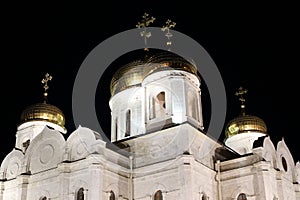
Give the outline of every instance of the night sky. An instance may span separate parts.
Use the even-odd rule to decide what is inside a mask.
[[[2,68],[1,89],[2,114],[1,127],[0,161],[14,148],[16,129],[20,119],[21,112],[25,107],[42,101],[43,87],[41,82],[46,72],[54,77],[49,83],[49,102],[62,110],[66,117],[67,136],[76,129],[73,121],[72,110],[72,90],[77,72],[85,58],[95,47],[106,39],[121,32],[134,28],[145,12],[157,18],[151,26],[162,27],[168,18],[176,22],[175,30],[185,34],[197,41],[210,55],[216,64],[224,81],[227,97],[227,109],[226,122],[239,115],[240,109],[240,103],[234,94],[241,85],[249,90],[246,96],[246,113],[260,117],[265,121],[270,136],[276,148],[277,142],[283,139],[290,149],[295,161],[300,160],[300,146],[297,137],[299,131],[298,126],[299,95],[297,95],[298,66],[297,53],[299,51],[296,39],[296,16],[293,5],[269,4],[244,5],[223,3],[207,3],[183,1],[179,3],[164,3],[153,1],[140,1],[134,4],[116,2],[100,5],[75,4],[67,6],[57,5],[8,5],[4,8],[5,12],[2,18],[1,33],[1,64]],[[104,132],[109,136],[110,131],[109,84],[112,74],[123,63],[116,60],[100,78],[99,87],[95,96],[98,120]],[[204,124],[209,124],[210,113],[210,97],[206,90],[205,82],[202,82],[202,93]],[[223,132],[220,141],[225,137]]]

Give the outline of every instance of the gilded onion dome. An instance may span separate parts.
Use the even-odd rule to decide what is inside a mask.
[[[231,136],[246,132],[254,132],[267,133],[267,128],[265,122],[260,118],[256,116],[250,115],[242,115],[235,118],[230,121],[229,122],[226,127],[225,132],[227,138],[231,137]]]
[[[23,123],[30,121],[45,121],[53,123],[58,125],[64,128],[65,122],[65,118],[63,113],[60,109],[53,105],[52,105],[45,102],[43,103],[39,103],[29,106],[23,110],[23,111],[21,114],[20,122]]]
[[[125,65],[118,70],[114,75],[111,82],[110,87],[111,94],[112,96],[119,92],[131,87],[140,85],[145,78],[149,75],[155,72],[165,70],[171,70],[169,69],[177,70],[181,70],[189,72],[197,76],[198,78],[197,71],[197,67],[190,62],[183,58],[173,53],[169,52],[160,52],[154,54],[146,59],[139,59],[130,63]]]
[[[62,111],[57,107],[48,103],[47,100],[48,93],[47,92],[48,88],[47,82],[51,80],[53,76],[51,76],[47,73],[42,81],[44,85],[44,102],[40,103],[37,103],[29,106],[22,111],[20,119],[20,124],[23,124],[27,122],[35,122],[40,121],[52,123],[62,128],[63,129],[60,129],[65,131],[65,117]]]
[[[267,134],[267,127],[264,121],[260,118],[256,116],[246,114],[245,111],[245,100],[243,96],[243,94],[247,93],[247,90],[241,87],[240,87],[238,91],[235,95],[240,96],[239,99],[241,102],[241,114],[237,117],[228,122],[226,126],[225,131],[226,138],[232,137],[232,136],[243,133],[248,132],[256,132],[263,133]]]

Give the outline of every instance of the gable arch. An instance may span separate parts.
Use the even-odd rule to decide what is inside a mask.
[[[263,155],[262,155],[265,160],[271,163],[271,166],[275,168],[276,170],[278,167],[276,160],[277,160],[276,155],[276,151],[275,147],[273,143],[269,137],[265,137],[263,143]]]
[[[278,168],[282,171],[286,173],[287,177],[291,182],[295,176],[295,169],[294,171],[295,164],[292,156],[283,138],[282,140],[277,143],[277,152],[276,150],[277,156],[277,162]]]
[[[6,156],[1,164],[0,171],[0,178],[4,180],[4,179],[9,180],[16,178],[17,176],[21,174],[22,170],[21,168],[24,160],[24,155],[21,151],[21,150],[14,149]]]
[[[65,144],[65,139],[59,131],[49,129],[49,128],[45,127],[43,131],[37,136],[32,140],[25,153],[24,160],[25,167],[22,169],[22,173],[29,173],[33,174],[50,169],[58,167],[56,166],[63,161],[63,156]]]
[[[100,134],[95,132],[90,129],[85,127],[79,126],[68,138],[66,142],[66,146],[67,150],[66,154],[67,154],[65,159],[70,161],[74,161],[86,158],[89,155],[95,152],[96,150],[95,144],[99,141],[103,142],[103,138]]]

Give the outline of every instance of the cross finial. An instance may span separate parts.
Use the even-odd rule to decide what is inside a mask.
[[[245,102],[244,93],[245,95],[248,91],[248,90],[244,88],[241,86],[240,86],[238,90],[235,94],[235,95],[239,97],[239,99],[241,102],[241,111],[242,115],[245,115]]]
[[[50,75],[48,74],[50,73],[46,73],[45,75],[45,79],[44,77],[41,82],[45,85],[43,86],[44,90],[44,97],[46,102],[46,99],[48,95],[47,90],[49,89],[48,82],[48,81],[52,80],[52,76]]]
[[[167,43],[166,43],[169,47],[172,43],[170,39],[173,35],[170,31],[170,29],[175,27],[176,23],[171,21],[169,18],[166,22],[166,23],[167,24],[160,29],[164,32],[167,31],[165,35],[168,39]],[[170,50],[170,49],[171,48],[167,49]]]
[[[144,50],[148,50],[147,45],[147,38],[151,37],[151,32],[147,32],[147,26],[151,25],[149,24],[152,23],[153,23],[155,19],[153,16],[151,17],[150,18],[148,13],[144,13],[144,16],[143,14],[141,22],[137,22],[139,23],[135,26],[138,28],[143,28],[143,31],[140,32],[141,37],[145,37],[144,38],[145,47]]]
[[[148,26],[149,26],[149,24],[154,22],[155,18],[153,16],[151,17],[150,18],[148,13],[144,13],[144,16],[143,14],[141,22],[137,22],[139,23],[135,26],[138,28],[144,28]]]

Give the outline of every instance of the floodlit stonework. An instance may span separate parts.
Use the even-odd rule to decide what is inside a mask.
[[[130,200],[252,200],[300,200],[300,162],[295,163],[289,149],[283,139],[277,144],[273,144],[268,134],[248,131],[236,133],[227,138],[225,145],[210,137],[205,132],[203,126],[200,83],[200,79],[192,70],[191,66],[186,63],[177,61],[173,62],[155,62],[142,66],[152,68],[142,73],[138,69],[140,65],[131,65],[129,70],[125,70],[115,78],[111,98],[109,104],[112,112],[111,121],[111,142],[105,136],[86,127],[80,126],[65,139],[61,127],[49,123],[38,118],[19,126],[16,135],[16,145],[2,162],[0,170],[0,200],[113,200],[117,199]]]

